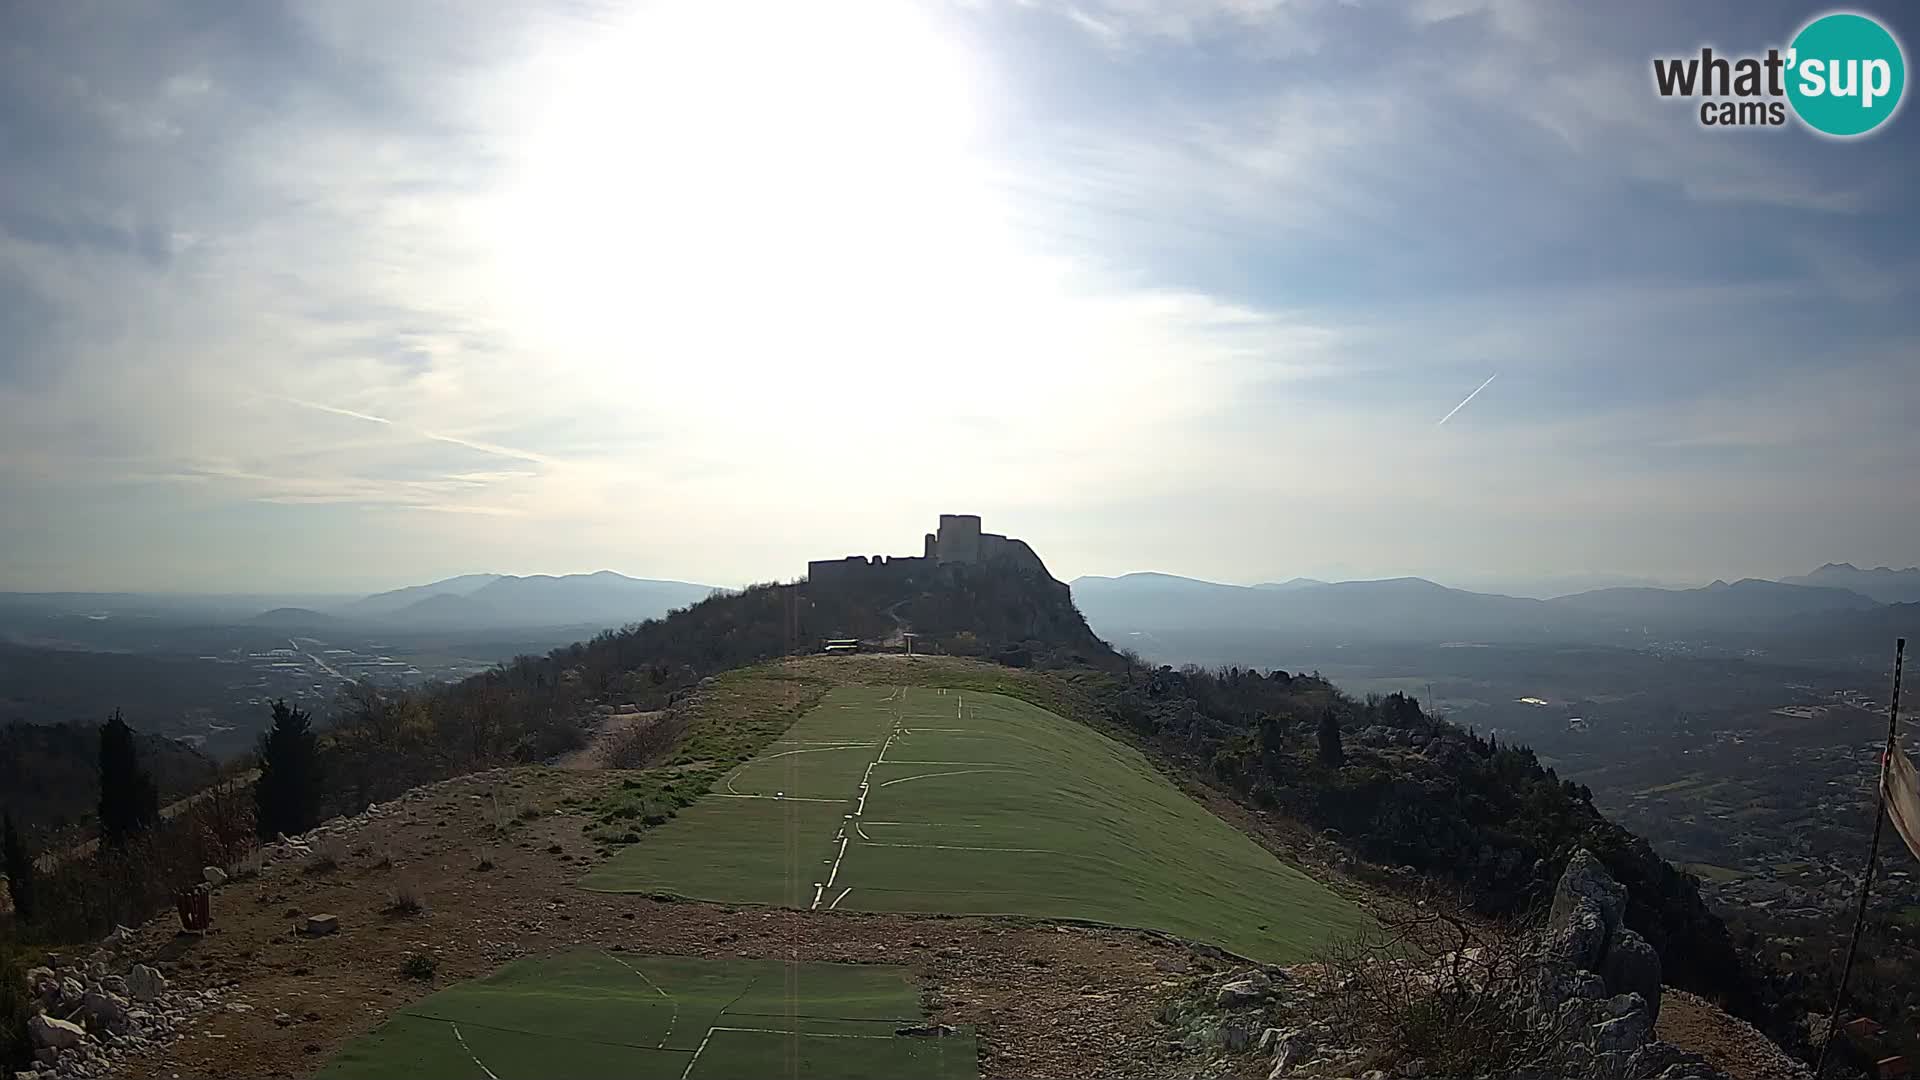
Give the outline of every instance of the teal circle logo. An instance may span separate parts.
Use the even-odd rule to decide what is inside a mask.
[[[1876,129],[1896,112],[1904,91],[1904,56],[1897,39],[1876,20],[1855,13],[1834,13],[1817,18],[1800,30],[1791,43],[1788,55],[1788,98],[1800,119],[1818,132],[1835,137],[1856,137]]]

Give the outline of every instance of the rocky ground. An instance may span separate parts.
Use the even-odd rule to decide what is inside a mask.
[[[1660,1039],[1704,1053],[1722,1070],[1739,1080],[1805,1080],[1811,1073],[1807,1067],[1789,1057],[1775,1044],[1751,1025],[1730,1015],[1703,999],[1683,991],[1667,989],[1655,1033]]]
[[[1170,1045],[1154,1017],[1159,1004],[1188,979],[1222,969],[1225,961],[1156,935],[1000,920],[772,910],[583,892],[572,885],[596,858],[581,832],[587,818],[557,808],[567,796],[592,797],[620,775],[533,768],[478,774],[418,790],[368,813],[268,849],[265,864],[214,889],[212,930],[203,937],[181,935],[171,915],[62,966],[95,973],[103,988],[134,964],[149,965],[166,984],[167,1003],[156,1011],[128,998],[127,1009],[145,1013],[138,1035],[118,1035],[83,1014],[79,1022],[93,1030],[47,1070],[54,1075],[176,1078],[293,1076],[312,1072],[350,1039],[374,1028],[392,1011],[452,982],[484,974],[517,957],[586,944],[616,951],[896,963],[917,972],[942,1022],[979,1026],[985,1077],[1133,1077],[1163,1075],[1193,1051]],[[308,920],[321,913],[337,916],[336,931],[308,934]],[[432,978],[417,978],[404,970],[414,955],[430,959]],[[89,990],[77,984],[76,1009]]]

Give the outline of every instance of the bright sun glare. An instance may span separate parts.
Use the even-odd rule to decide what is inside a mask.
[[[615,382],[643,371],[647,393],[716,394],[753,384],[757,399],[805,398],[812,368],[827,363],[855,384],[898,366],[901,341],[926,338],[928,323],[950,322],[955,296],[979,297],[1011,254],[969,151],[984,84],[964,50],[940,34],[916,5],[888,2],[733,4],[698,0],[652,6],[557,65],[550,95],[533,111],[518,184],[500,223],[509,290],[547,347]],[[941,328],[948,349],[964,350],[965,328]]]

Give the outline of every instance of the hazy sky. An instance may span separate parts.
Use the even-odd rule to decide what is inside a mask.
[[[0,24],[0,588],[339,589],[393,585],[467,571],[554,572],[602,569],[723,584],[798,576],[808,556],[912,551],[943,509],[1030,540],[1059,576],[1155,569],[1230,580],[1421,573],[1447,580],[1603,570],[1685,579],[1804,572],[1824,561],[1920,563],[1918,118],[1910,107],[1867,140],[1828,142],[1801,128],[1703,130],[1692,106],[1653,95],[1651,57],[1783,45],[1819,5],[1454,0],[1058,0],[550,3],[71,1],[5,5]],[[1920,28],[1903,4],[1877,10],[1912,47]]]

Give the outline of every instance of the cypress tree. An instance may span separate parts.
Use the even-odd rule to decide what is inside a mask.
[[[99,826],[101,842],[110,847],[122,847],[133,834],[157,822],[159,815],[157,787],[149,774],[140,768],[134,734],[124,720],[120,709],[100,728],[99,772],[100,785]]]
[[[1344,751],[1339,721],[1331,708],[1323,711],[1318,730],[1319,756],[1323,763],[1336,767],[1344,765]]]
[[[291,835],[305,832],[317,822],[320,789],[317,756],[317,736],[311,726],[310,713],[290,706],[283,700],[273,704],[273,725],[261,738],[261,774],[255,788],[257,829],[261,839],[271,839],[282,832]]]
[[[8,889],[16,917],[20,922],[31,922],[34,916],[34,882],[35,866],[31,855],[17,830],[11,815],[7,812],[4,816],[4,829],[0,839],[0,851],[8,881]]]

